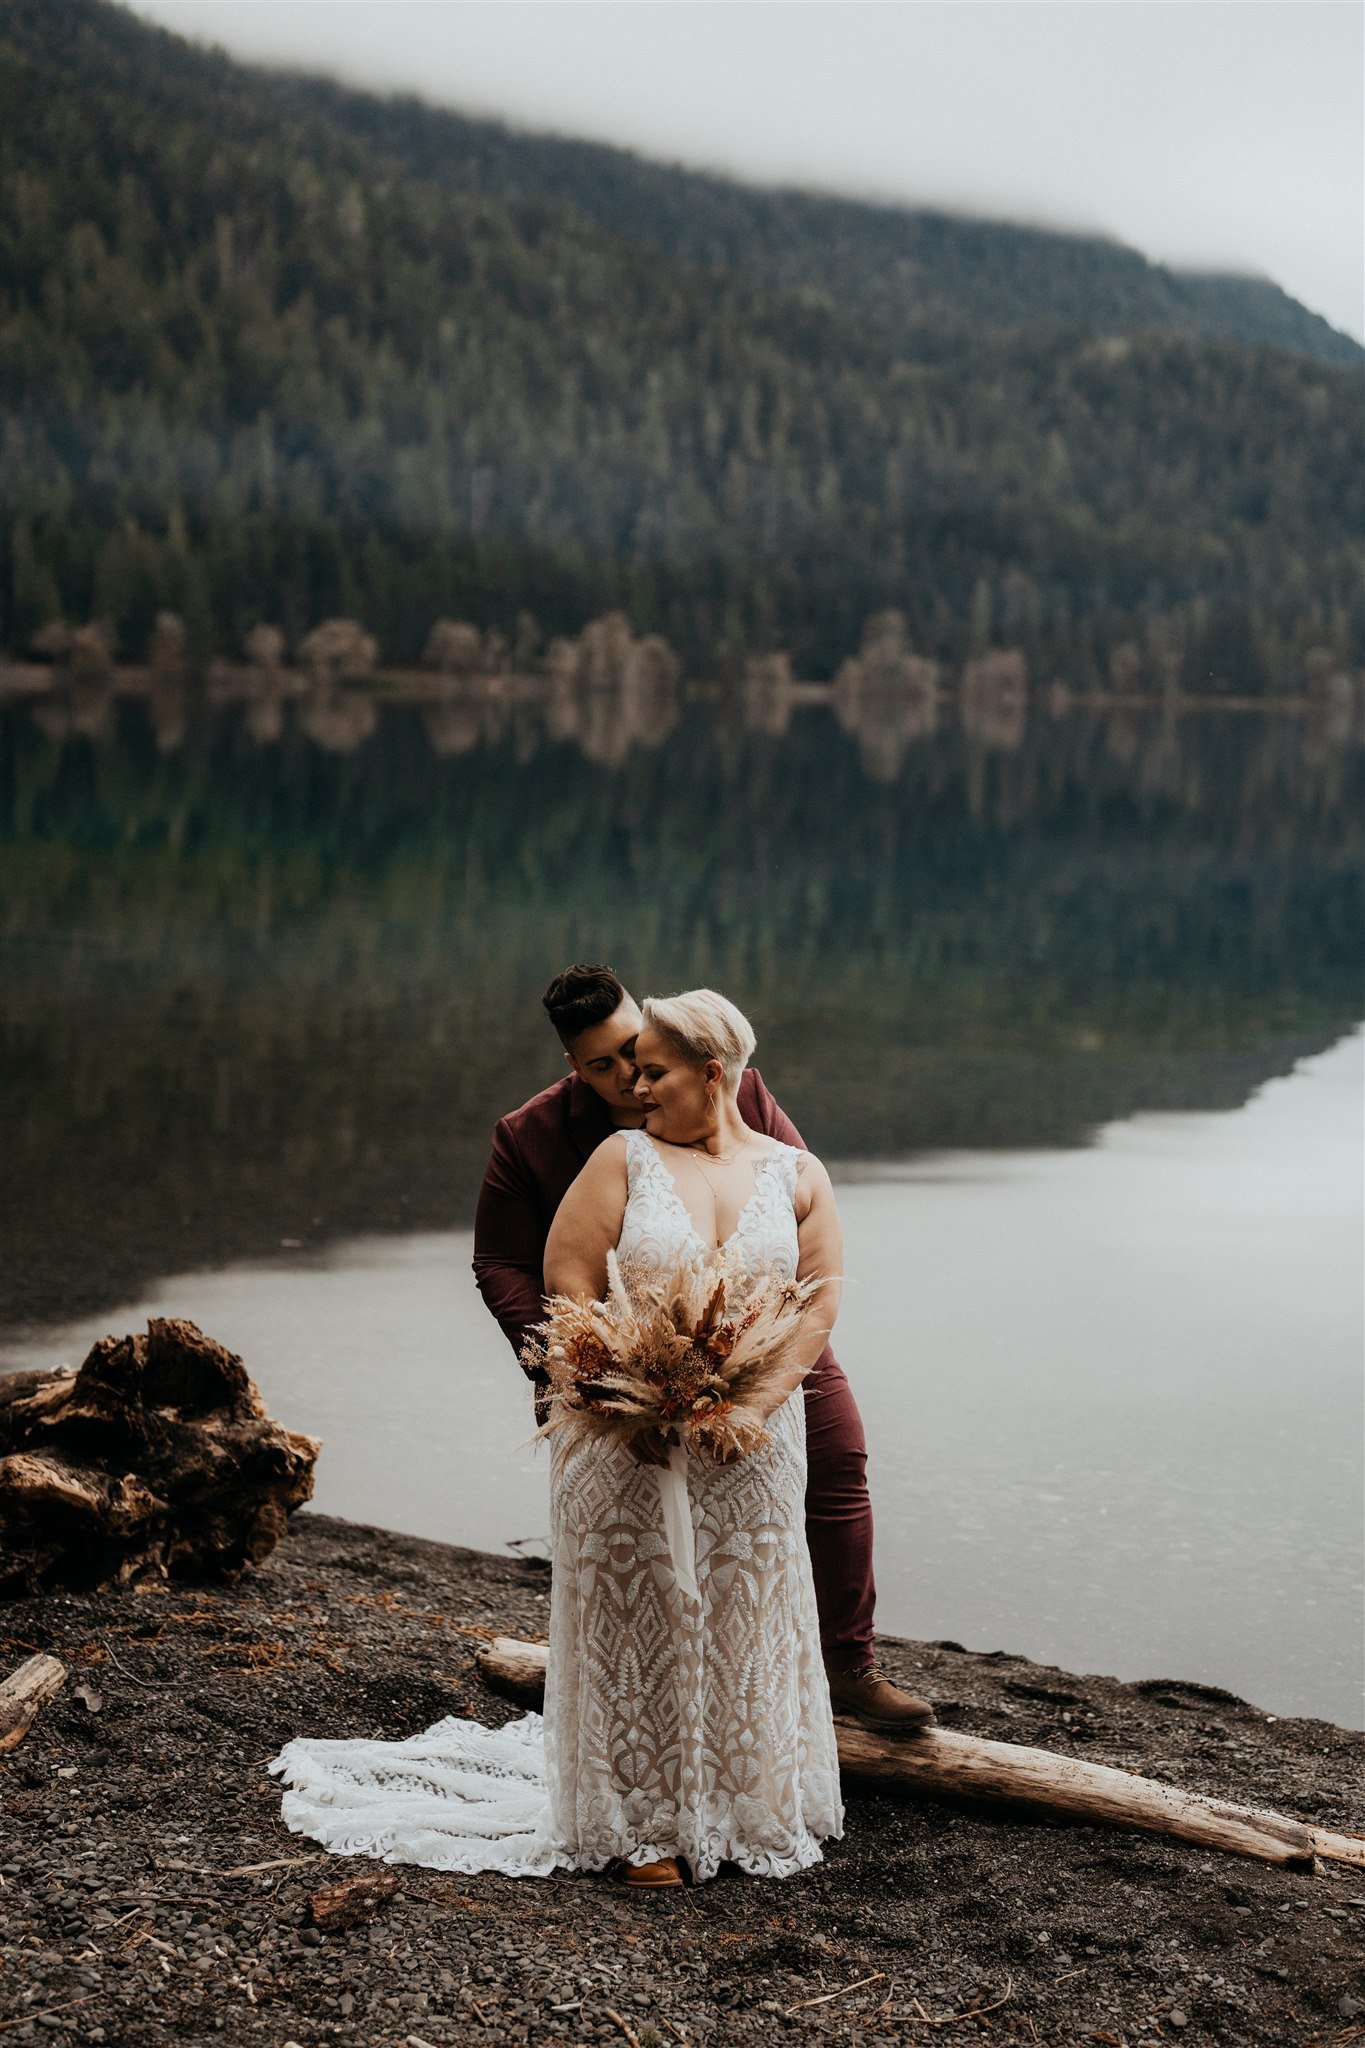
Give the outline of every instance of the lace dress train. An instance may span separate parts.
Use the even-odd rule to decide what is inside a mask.
[[[729,1467],[688,1456],[687,1487],[695,1549],[696,1598],[679,1586],[666,1536],[659,1475],[613,1443],[593,1442],[568,1451],[552,1439],[551,1506],[553,1568],[545,1709],[495,1730],[452,1716],[401,1742],[296,1738],[267,1767],[286,1782],[281,1814],[288,1826],[339,1852],[456,1871],[543,1875],[557,1868],[598,1870],[617,1856],[640,1862],[681,1854],[700,1881],[727,1858],[756,1875],[785,1876],[820,1861],[819,1840],[842,1835],[837,1753],[804,1528],[805,1452],[804,1400],[794,1395],[771,1418],[771,1446]],[[622,1255],[666,1267],[702,1246],[656,1146],[639,1131],[626,1133],[629,1192],[619,1247]],[[729,1243],[751,1273],[796,1272],[795,1184],[800,1154],[781,1144],[758,1162],[755,1190]]]

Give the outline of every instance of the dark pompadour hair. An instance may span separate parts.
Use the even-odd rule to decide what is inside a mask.
[[[543,993],[542,1002],[557,1033],[567,1048],[582,1033],[610,1017],[625,999],[626,991],[611,966],[574,963],[554,978]]]

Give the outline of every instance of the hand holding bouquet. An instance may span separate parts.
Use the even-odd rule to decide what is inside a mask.
[[[762,1418],[779,1387],[784,1399],[805,1374],[792,1378],[794,1347],[820,1280],[752,1279],[724,1247],[663,1272],[608,1254],[608,1292],[601,1302],[556,1294],[547,1303],[548,1315],[523,1353],[523,1363],[548,1375],[551,1412],[539,1435],[568,1430],[576,1441],[611,1436],[639,1445],[656,1432],[720,1463],[748,1455],[771,1441]]]

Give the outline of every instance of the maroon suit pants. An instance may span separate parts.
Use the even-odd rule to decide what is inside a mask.
[[[827,1664],[838,1669],[857,1670],[872,1661],[875,1594],[873,1567],[873,1523],[866,1474],[866,1441],[861,1417],[843,1369],[832,1358],[817,1367],[804,1382],[808,1471],[806,1498],[806,1529],[820,1620],[822,1647]]]

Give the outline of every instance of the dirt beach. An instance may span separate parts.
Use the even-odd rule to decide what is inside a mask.
[[[604,1879],[463,1877],[400,1866],[401,1889],[370,1926],[325,1935],[305,1921],[309,1894],[377,1863],[329,1856],[284,1828],[267,1760],[294,1734],[404,1736],[451,1712],[498,1723],[521,1711],[487,1692],[473,1665],[481,1640],[495,1633],[543,1634],[550,1590],[547,1569],[303,1512],[269,1562],[234,1588],[178,1586],[29,1599],[0,1607],[0,1670],[41,1649],[71,1664],[69,1684],[0,1767],[0,2043],[101,2042],[117,2048],[203,2042],[451,2048],[457,2043],[817,2043],[1081,2043],[1120,2048],[1163,2042],[1334,2046],[1365,2039],[1365,1880],[1348,1868],[1293,1873],[1136,1834],[1026,1822],[851,1791],[845,1833],[818,1869],[777,1885],[733,1875],[685,1892],[631,1895]],[[1354,1833],[1365,1830],[1365,1737],[1312,1719],[1277,1720],[1226,1693],[1172,1679],[1129,1685],[945,1643],[884,1641],[885,1665],[934,1699],[944,1725],[1068,1752]]]

